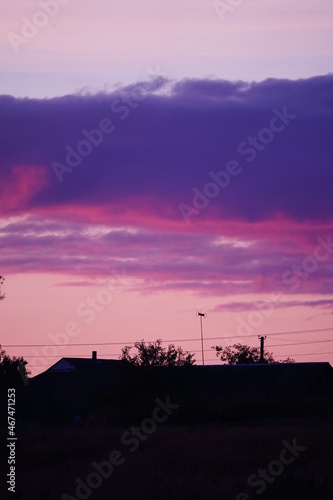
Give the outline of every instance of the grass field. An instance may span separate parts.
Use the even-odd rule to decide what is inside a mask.
[[[203,500],[244,499],[323,500],[333,498],[332,472],[333,468],[333,424],[331,420],[315,419],[289,420],[261,421],[243,424],[218,424],[187,426],[174,425],[170,422],[158,425],[154,432],[141,441],[135,451],[131,452],[129,446],[121,443],[121,437],[129,428],[100,427],[52,428],[36,426],[22,428],[18,433],[17,458],[17,493],[15,498],[22,500],[54,500],[80,498],[75,494],[76,478],[80,478],[85,484],[89,474],[96,471],[92,465],[94,461],[98,463],[108,460],[111,451],[119,450],[124,461],[121,465],[115,466],[109,478],[102,478],[100,487],[81,492],[81,498],[102,499],[164,500],[169,499]],[[246,484],[250,475],[257,474],[259,468],[266,468],[274,460],[279,460],[280,453],[284,449],[283,440],[291,444],[295,438],[298,446],[306,447],[292,463],[284,466],[275,477],[270,475],[263,494],[256,492],[259,488]],[[66,492],[68,497],[61,496]]]

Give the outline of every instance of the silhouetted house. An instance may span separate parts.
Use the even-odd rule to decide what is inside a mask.
[[[198,367],[205,375],[200,390],[202,403],[211,406],[210,401],[216,400],[215,412],[218,406],[217,413],[232,417],[241,414],[248,416],[273,415],[277,416],[303,414],[333,414],[333,368],[328,362],[319,362],[317,363],[284,363],[264,364],[230,365]]]
[[[205,371],[205,375],[216,391],[226,395],[235,394],[239,396],[263,397],[270,396],[277,397],[281,395],[293,397],[296,395],[301,396],[312,394],[328,394],[333,388],[333,368],[328,362],[318,362],[316,363],[282,363],[260,364],[228,365],[197,367]]]
[[[134,423],[133,419],[145,418],[151,411],[155,398],[168,396],[180,406],[174,418],[182,422],[217,421],[275,416],[312,415],[333,415],[333,369],[329,363],[308,363],[198,366],[182,367],[135,367],[119,360],[98,359],[95,352],[91,359],[75,358],[63,358],[43,373],[31,379],[28,386],[21,388],[21,393],[17,398],[21,403],[20,411],[25,419],[32,419],[72,422],[86,417],[107,408],[110,422],[123,423],[127,422]]]
[[[84,415],[100,404],[100,400],[118,380],[124,364],[119,360],[112,360],[98,359],[94,350],[91,358],[62,358],[52,366],[44,372],[32,378],[27,386],[21,388],[21,398],[24,403],[22,411],[27,418],[36,418],[55,421],[70,420],[75,417]]]

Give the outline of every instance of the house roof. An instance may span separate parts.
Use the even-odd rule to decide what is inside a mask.
[[[216,365],[197,368],[205,371],[209,380],[215,386],[223,385],[222,392],[226,394],[237,393],[239,396],[245,393],[253,395],[256,394],[263,396],[282,394],[291,396],[295,394],[299,395],[306,394],[319,384],[329,382],[333,385],[333,367],[327,362],[320,362],[316,363],[282,363],[260,364],[228,365]]]
[[[123,364],[120,360],[110,360],[86,358],[62,358],[44,372],[32,378],[27,388],[37,393],[46,394],[55,397],[59,394],[63,395],[73,391],[78,395],[82,393],[90,387],[103,387],[115,382],[117,375],[122,368]]]
[[[267,397],[279,395],[290,396],[296,395],[301,396],[324,386],[333,388],[333,368],[328,362],[319,362],[317,363],[282,363],[260,364],[230,365],[216,365],[180,367],[151,367],[146,368],[153,377],[148,380],[187,380],[193,391],[202,390],[211,395],[250,397]],[[63,358],[47,370],[32,379],[33,385],[38,386],[47,386],[55,390],[66,389],[66,384],[71,383],[89,385],[117,384],[118,377],[127,378],[128,373],[126,369],[130,367],[119,360],[112,360],[85,358]]]
[[[87,358],[62,358],[43,373],[58,373],[81,372],[106,371],[110,371],[117,367],[121,364],[120,360],[97,359]]]

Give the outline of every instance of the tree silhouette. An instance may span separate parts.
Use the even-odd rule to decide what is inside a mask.
[[[224,348],[220,346],[214,346],[211,348],[216,350],[216,356],[228,364],[234,365],[235,364],[254,364],[260,362],[260,349],[257,347],[250,347],[250,346],[238,343],[228,347]],[[267,351],[264,351],[264,363],[287,363],[294,362],[293,359],[288,357],[287,359],[280,361],[274,359],[273,354]]]
[[[120,357],[121,360],[125,361],[137,366],[189,366],[195,363],[194,354],[192,354],[187,351],[184,352],[181,347],[175,347],[174,344],[170,344],[167,349],[162,346],[162,339],[158,339],[154,342],[149,342],[147,346],[144,340],[135,342],[134,346],[138,352],[131,357],[130,352],[133,346],[126,346],[122,349],[122,353]]]
[[[31,373],[31,371],[27,370],[25,366],[29,363],[22,357],[14,357],[12,358],[6,354],[5,350],[1,348],[0,344],[0,389],[1,391],[6,388],[15,386],[22,382],[26,385],[28,382],[28,377]],[[5,281],[4,277],[0,275],[0,300],[3,300],[6,295],[1,293],[1,287]]]
[[[20,384],[26,380],[31,373],[31,372],[25,368],[28,363],[23,357],[14,357],[12,358],[6,354],[6,351],[0,347],[0,389],[3,390]]]

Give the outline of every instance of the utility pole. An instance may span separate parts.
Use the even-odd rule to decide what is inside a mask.
[[[264,363],[264,341],[266,338],[266,336],[262,336],[258,335],[258,337],[260,340],[260,358],[259,363]]]
[[[204,367],[204,352],[203,337],[203,333],[202,320],[203,316],[205,319],[207,316],[207,314],[205,313],[197,312],[197,316],[201,317],[200,318],[201,334],[201,341],[202,359],[202,364]]]

